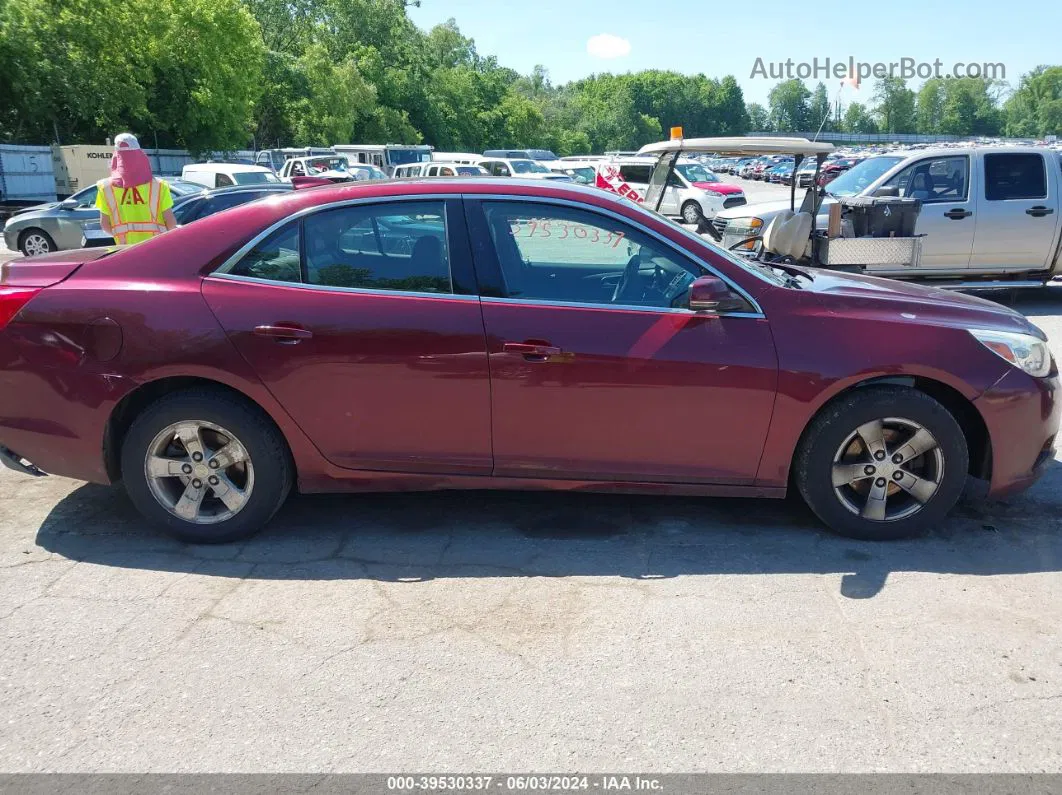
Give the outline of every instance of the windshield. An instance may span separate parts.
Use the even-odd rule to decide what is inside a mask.
[[[414,163],[427,162],[431,160],[431,154],[429,150],[406,149],[389,149],[387,154],[391,165],[413,164]]]
[[[528,173],[550,173],[549,169],[537,162],[529,160],[512,160],[511,164],[514,171],[521,174]]]
[[[594,184],[596,181],[596,173],[594,168],[587,166],[586,167],[570,168],[564,169],[564,173],[572,177],[574,181],[580,184]]]
[[[854,196],[860,193],[904,158],[897,156],[883,156],[868,159],[855,166],[831,182],[828,187],[828,193],[835,196],[842,197]]]
[[[337,157],[331,157],[327,158],[317,158],[306,161],[308,173],[315,174],[331,170],[342,171],[346,171],[347,167],[347,163],[345,159]]]
[[[237,185],[248,185],[272,183],[278,183],[280,180],[272,172],[235,172],[232,175]]]
[[[713,183],[719,181],[717,177],[710,171],[700,164],[679,164],[674,167],[686,180],[692,183],[700,182],[707,183]]]
[[[472,165],[462,165],[457,167],[457,172],[459,176],[473,176],[485,174],[485,170],[478,166]]]
[[[558,160],[558,156],[550,150],[533,149],[528,151],[529,157],[535,160],[553,161]]]

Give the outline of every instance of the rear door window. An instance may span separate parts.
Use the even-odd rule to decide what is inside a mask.
[[[448,251],[445,205],[440,201],[353,206],[319,212],[305,219],[305,246],[306,282],[322,286],[437,293],[453,293]]]
[[[985,198],[990,201],[996,201],[1028,199],[1043,199],[1047,197],[1047,184],[1045,163],[1042,155],[1031,153],[1001,153],[984,155],[985,173]]]

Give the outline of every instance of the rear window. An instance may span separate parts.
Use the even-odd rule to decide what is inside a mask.
[[[237,172],[233,174],[237,185],[249,185],[273,183],[279,182],[278,178],[270,172]]]

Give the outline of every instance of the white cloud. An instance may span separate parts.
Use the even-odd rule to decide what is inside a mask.
[[[629,41],[621,37],[607,33],[601,33],[588,39],[586,47],[588,53],[593,56],[604,59],[611,59],[624,57],[630,54],[631,46]]]

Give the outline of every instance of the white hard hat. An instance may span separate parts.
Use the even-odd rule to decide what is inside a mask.
[[[116,150],[139,150],[140,146],[136,137],[130,133],[123,133],[116,135],[114,145]]]

